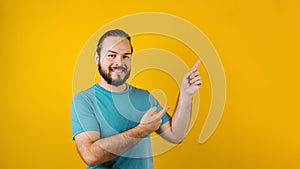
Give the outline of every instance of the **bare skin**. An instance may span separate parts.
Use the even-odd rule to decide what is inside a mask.
[[[150,108],[144,115],[137,126],[121,133],[105,138],[101,138],[101,133],[97,131],[89,131],[81,133],[75,136],[77,148],[82,158],[88,166],[94,166],[110,160],[117,157],[128,150],[139,142],[143,138],[153,132],[157,132],[161,136],[169,142],[178,144],[182,142],[188,129],[191,117],[192,101],[193,94],[201,87],[202,83],[197,67],[200,62],[199,59],[189,72],[184,76],[181,86],[176,108],[172,119],[161,126],[161,119],[171,106],[164,107],[160,112],[157,112],[155,107]],[[99,61],[104,71],[110,72],[112,79],[116,80],[120,80],[124,78],[128,72],[117,69],[117,67],[125,67],[130,71],[131,61],[131,47],[129,41],[121,37],[107,37],[102,44],[101,57],[95,54],[95,60],[98,65]],[[101,75],[99,85],[108,90],[114,92],[120,92],[126,89],[126,83],[116,86],[107,83]]]

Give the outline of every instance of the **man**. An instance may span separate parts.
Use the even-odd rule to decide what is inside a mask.
[[[79,93],[73,98],[72,105],[72,133],[79,152],[84,162],[88,165],[87,168],[106,169],[110,168],[135,169],[149,169],[153,168],[153,162],[150,138],[150,133],[155,132],[168,141],[177,144],[183,141],[189,125],[191,116],[192,98],[194,93],[201,87],[202,83],[197,67],[200,61],[197,61],[191,70],[187,73],[182,82],[176,108],[172,118],[166,113],[170,106],[162,108],[154,97],[148,91],[136,88],[126,83],[127,78],[129,77],[131,68],[131,59],[133,51],[130,36],[122,30],[112,30],[105,33],[99,40],[95,55],[95,59],[100,75],[100,81],[88,89]]]

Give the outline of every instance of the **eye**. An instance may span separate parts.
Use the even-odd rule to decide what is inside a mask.
[[[117,55],[112,54],[108,54],[110,55],[107,55],[107,57],[112,58],[116,56]]]
[[[123,58],[126,59],[130,59],[130,56],[128,55],[124,55]]]

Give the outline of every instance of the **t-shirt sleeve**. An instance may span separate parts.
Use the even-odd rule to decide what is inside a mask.
[[[72,131],[72,135],[73,139],[77,134],[88,131],[100,131],[100,128],[95,115],[94,112],[93,103],[91,99],[86,96],[82,93],[78,93],[80,94],[75,95],[72,101],[71,106],[71,119]]]
[[[151,107],[155,106],[156,107],[156,111],[159,112],[163,109],[157,100],[150,94],[149,93],[149,98],[151,106]],[[167,113],[162,116],[162,121],[161,126],[171,119],[171,116]]]

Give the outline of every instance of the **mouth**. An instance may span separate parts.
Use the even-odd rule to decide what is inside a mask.
[[[124,66],[119,66],[117,67],[110,67],[110,71],[116,73],[120,73],[128,71],[126,70],[128,69]]]

